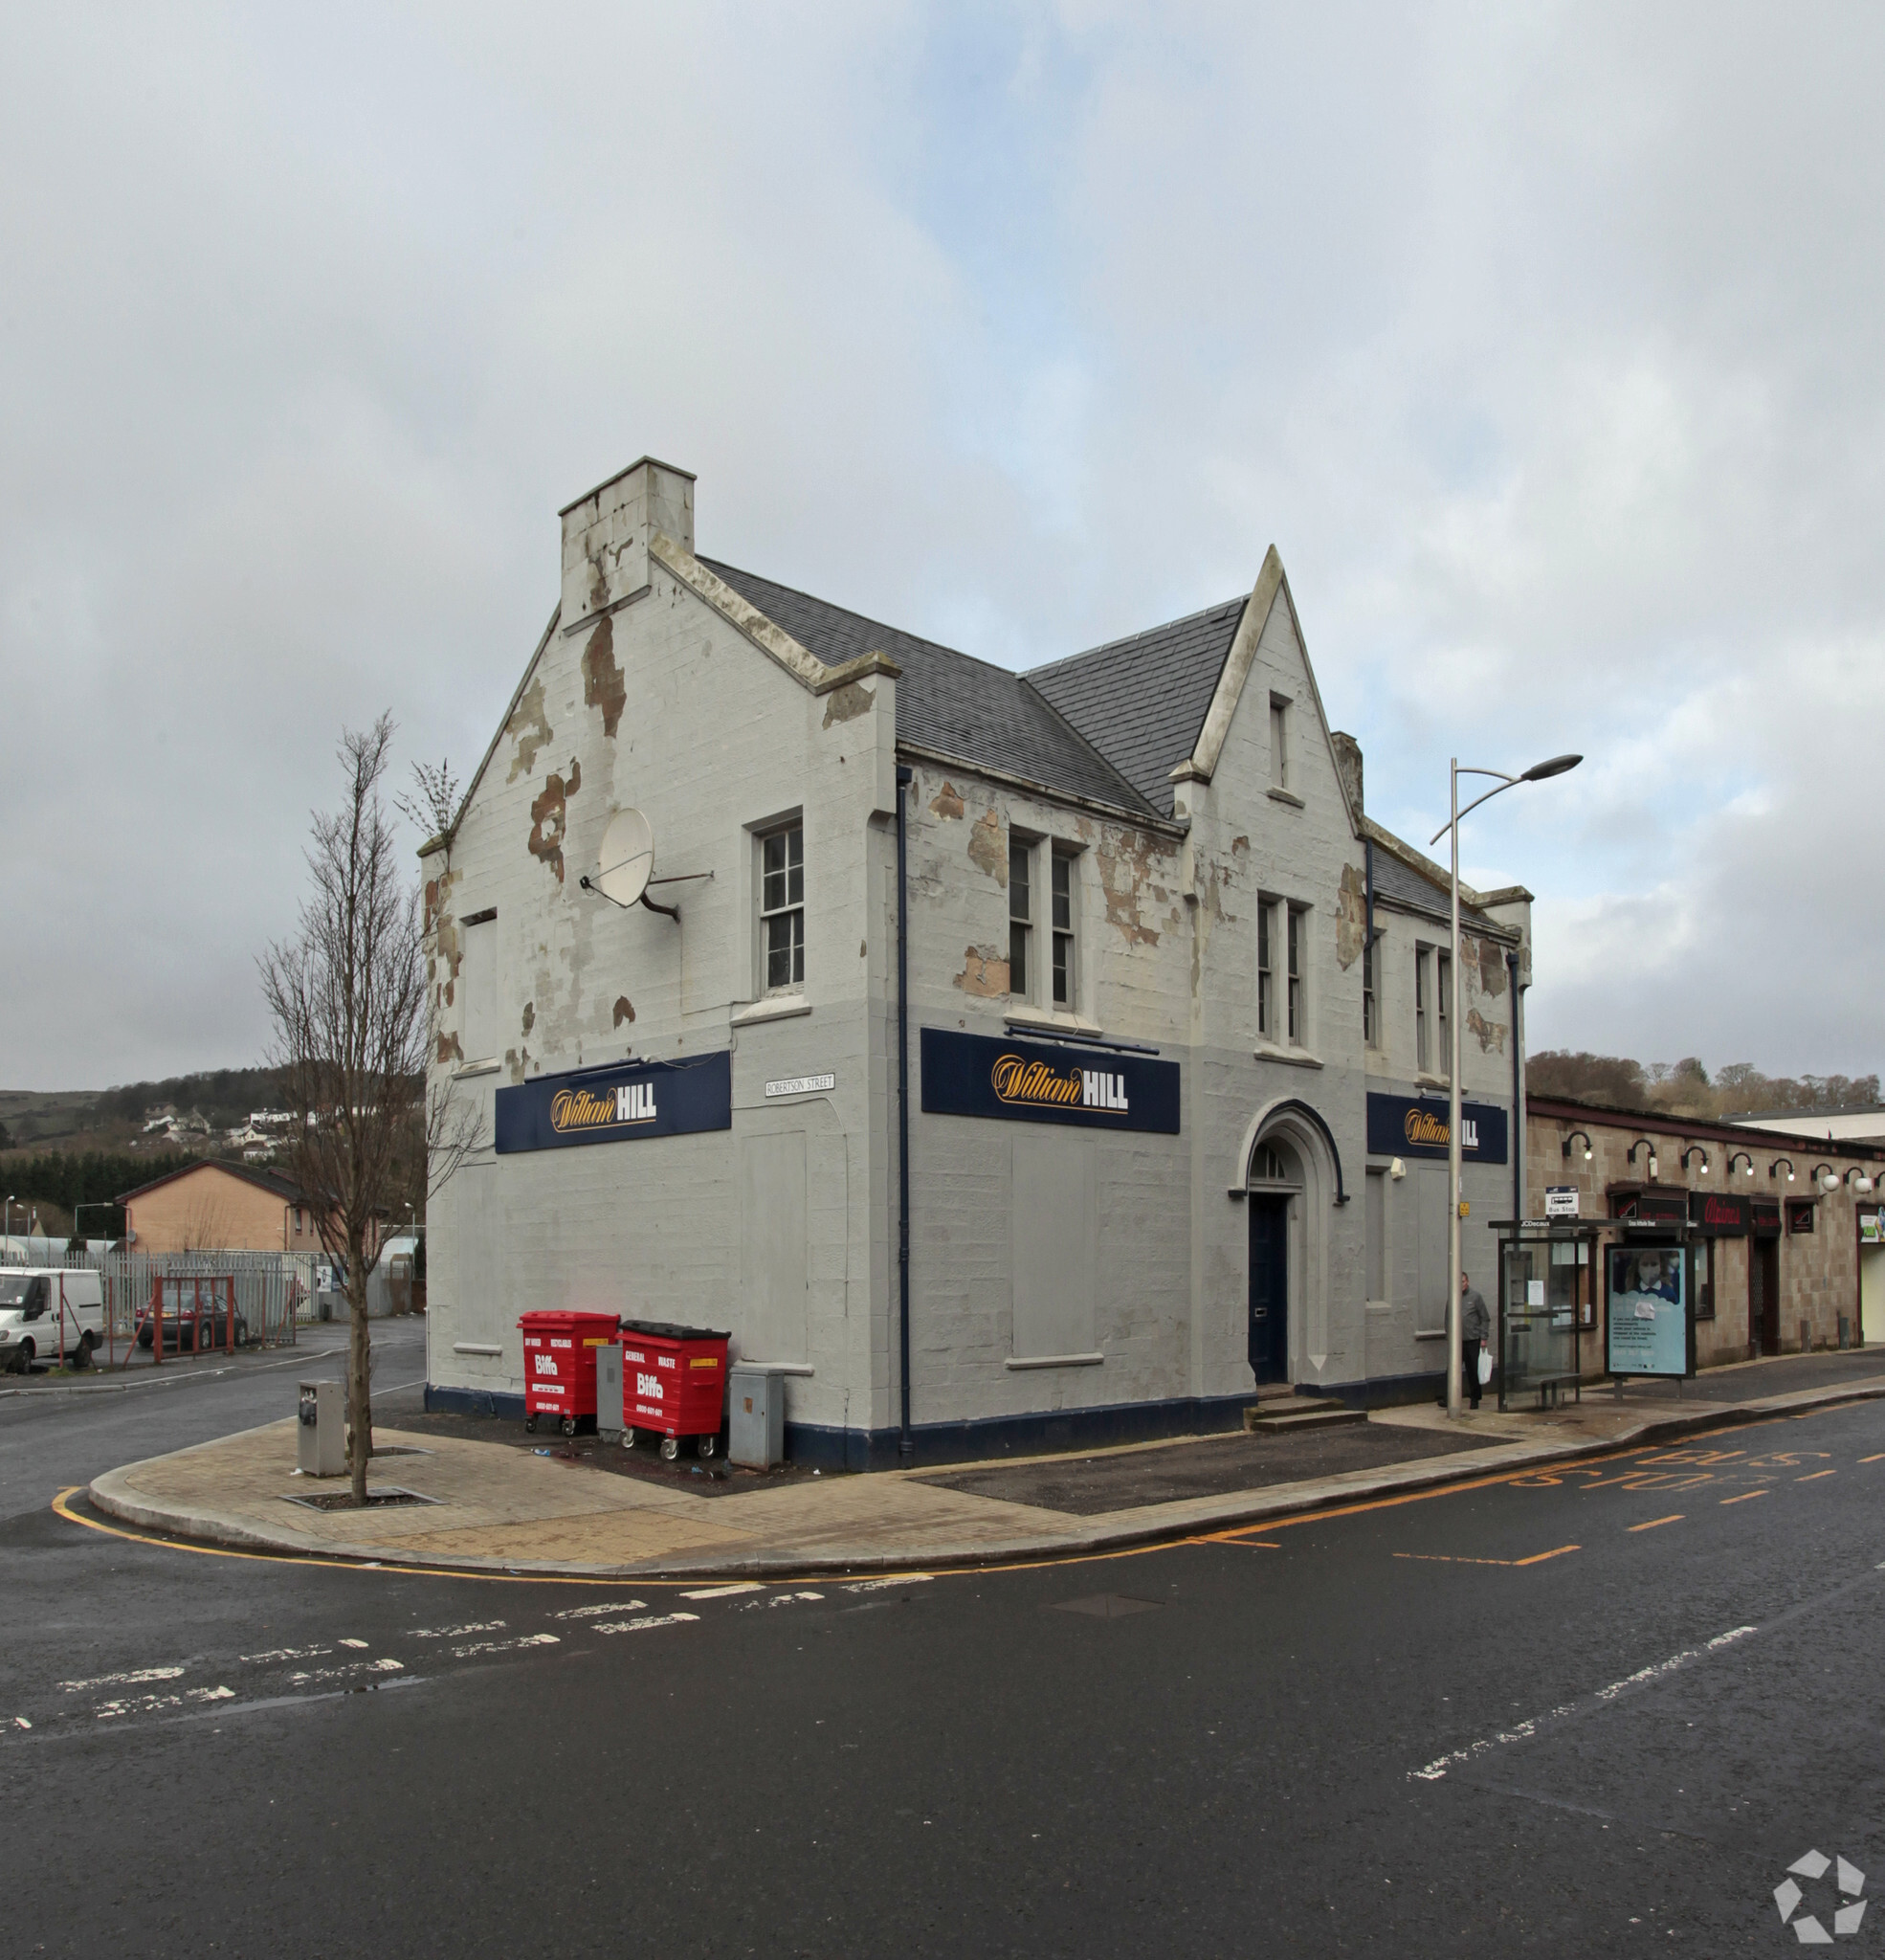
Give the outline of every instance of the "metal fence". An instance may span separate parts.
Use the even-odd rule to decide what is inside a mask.
[[[109,1348],[122,1348],[134,1339],[139,1316],[148,1307],[154,1280],[218,1276],[233,1281],[235,1307],[251,1341],[272,1346],[294,1345],[298,1325],[318,1319],[317,1282],[330,1262],[313,1254],[237,1251],[145,1255],[115,1249],[59,1247],[54,1257],[43,1256],[34,1242],[15,1240],[0,1246],[0,1264],[78,1267],[100,1272]]]

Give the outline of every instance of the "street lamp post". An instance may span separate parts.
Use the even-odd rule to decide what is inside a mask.
[[[1459,823],[1462,817],[1497,794],[1519,784],[1543,780],[1574,768],[1583,756],[1569,753],[1546,760],[1515,776],[1485,768],[1462,768],[1454,757],[1451,766],[1450,821],[1430,841],[1430,849],[1444,834],[1451,837],[1451,915],[1449,1099],[1449,1185],[1450,1198],[1447,1330],[1447,1414],[1456,1419],[1462,1411],[1460,1317],[1462,1140],[1461,1135],[1461,1024],[1462,991],[1459,877]],[[1458,783],[1463,774],[1497,778],[1497,784],[1461,810],[1458,800]]]

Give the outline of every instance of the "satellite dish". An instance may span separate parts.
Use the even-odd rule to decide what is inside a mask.
[[[638,809],[629,808],[618,813],[609,823],[601,844],[594,885],[602,895],[619,906],[632,906],[641,900],[652,876],[654,861],[654,836],[648,819]]]

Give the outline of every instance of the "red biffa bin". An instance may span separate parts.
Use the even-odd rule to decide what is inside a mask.
[[[616,1315],[580,1311],[542,1310],[523,1313],[519,1323],[522,1335],[525,1380],[525,1428],[534,1432],[540,1414],[558,1419],[564,1436],[573,1436],[580,1418],[596,1416],[597,1348],[614,1342],[620,1321]]]
[[[680,1437],[694,1436],[699,1457],[711,1457],[718,1447],[726,1378],[728,1333],[664,1324],[626,1321],[620,1325],[623,1354],[624,1447],[632,1447],[637,1431],[660,1435],[660,1457],[669,1461],[677,1458]]]

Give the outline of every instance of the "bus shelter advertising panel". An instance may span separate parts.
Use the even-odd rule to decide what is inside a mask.
[[[1652,1247],[1621,1245],[1608,1248],[1608,1371],[1614,1375],[1687,1376],[1694,1372],[1693,1313],[1687,1251],[1681,1245]]]

